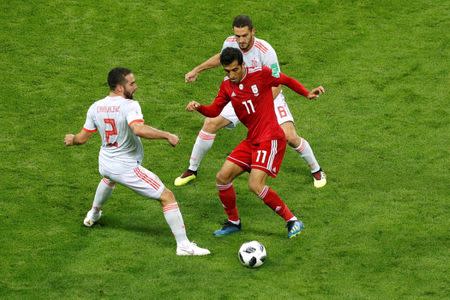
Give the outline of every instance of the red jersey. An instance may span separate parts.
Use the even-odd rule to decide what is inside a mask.
[[[238,83],[233,83],[226,77],[222,83],[219,91],[213,103],[207,106],[201,105],[197,110],[207,117],[217,117],[230,100],[238,118],[248,129],[247,139],[253,144],[276,139],[284,139],[285,135],[278,122],[274,110],[274,103],[273,99],[272,88],[281,84],[287,86],[299,94],[307,96],[309,92],[303,85],[294,79],[281,73],[273,74],[271,69],[267,67],[246,69],[246,74],[242,80]]]

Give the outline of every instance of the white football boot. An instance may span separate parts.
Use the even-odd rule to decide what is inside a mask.
[[[95,210],[91,209],[92,210],[89,210],[83,222],[83,223],[86,227],[90,227],[93,225],[101,218],[102,212],[101,210],[97,212]]]
[[[187,242],[177,246],[176,255],[181,256],[200,256],[209,255],[210,251],[207,249],[198,247],[195,243],[191,242]]]
[[[326,185],[327,183],[326,175],[325,172],[320,169],[320,170],[312,174],[314,181],[314,187],[316,188],[320,188]]]

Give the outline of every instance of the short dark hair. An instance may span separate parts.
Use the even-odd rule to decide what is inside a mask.
[[[125,78],[128,74],[132,73],[133,72],[129,69],[121,67],[116,67],[111,70],[108,74],[108,76],[107,81],[111,91],[112,90],[113,90],[120,84],[124,85],[127,82]]]
[[[220,63],[225,66],[229,65],[236,60],[237,60],[239,65],[243,65],[243,57],[242,53],[239,49],[231,47],[227,47],[221,52],[220,59]]]
[[[232,27],[242,28],[248,26],[248,27],[251,31],[253,28],[252,20],[251,20],[249,16],[245,15],[239,15],[235,17],[232,24]]]

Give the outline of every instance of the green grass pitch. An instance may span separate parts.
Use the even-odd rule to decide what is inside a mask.
[[[307,1],[31,1],[10,0],[0,2],[0,57],[2,94],[0,104],[0,299],[85,299],[89,298],[144,299],[387,299],[448,298],[450,294],[450,159],[449,74],[450,2],[441,0]],[[296,239],[287,240],[283,222],[247,190],[247,175],[235,181],[244,231],[222,239],[211,236],[225,217],[215,190],[214,178],[228,152],[245,136],[245,128],[221,131],[201,167],[196,183],[177,189],[172,182],[186,167],[193,142],[202,124],[201,115],[184,112],[187,101],[211,102],[225,73],[220,68],[203,73],[195,84],[184,84],[184,73],[220,50],[223,41],[231,32],[232,17],[243,13],[252,16],[259,37],[270,42],[277,52],[282,70],[311,88],[321,83],[328,92],[316,102],[310,102],[285,89],[286,98],[295,117],[298,133],[308,139],[328,177],[328,186],[315,190],[306,164],[289,148],[278,179],[268,182],[305,223],[306,231]],[[81,130],[89,104],[107,94],[106,73],[116,65],[133,69],[140,87],[135,97],[140,101],[147,124],[179,134],[182,143],[174,149],[162,141],[144,141],[146,167],[157,173],[178,199],[190,238],[212,251],[211,257],[176,257],[175,243],[158,204],[119,186],[104,209],[104,219],[92,229],[82,227],[83,217],[89,208],[100,177],[97,171],[98,136],[82,147],[64,148],[64,134]],[[266,245],[269,260],[260,268],[253,270],[240,266],[236,254],[241,243],[255,239]]]

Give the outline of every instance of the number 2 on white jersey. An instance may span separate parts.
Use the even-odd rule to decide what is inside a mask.
[[[105,127],[105,134],[106,142],[107,146],[117,146],[116,138],[113,138],[114,142],[111,142],[111,136],[117,136],[118,134],[118,133],[115,121],[114,119],[106,118],[104,119]],[[111,126],[111,130],[106,130],[106,124],[108,124]]]
[[[253,105],[252,100],[246,100],[248,101],[243,101],[242,103],[245,107],[247,111],[248,114],[255,113],[255,109]]]

